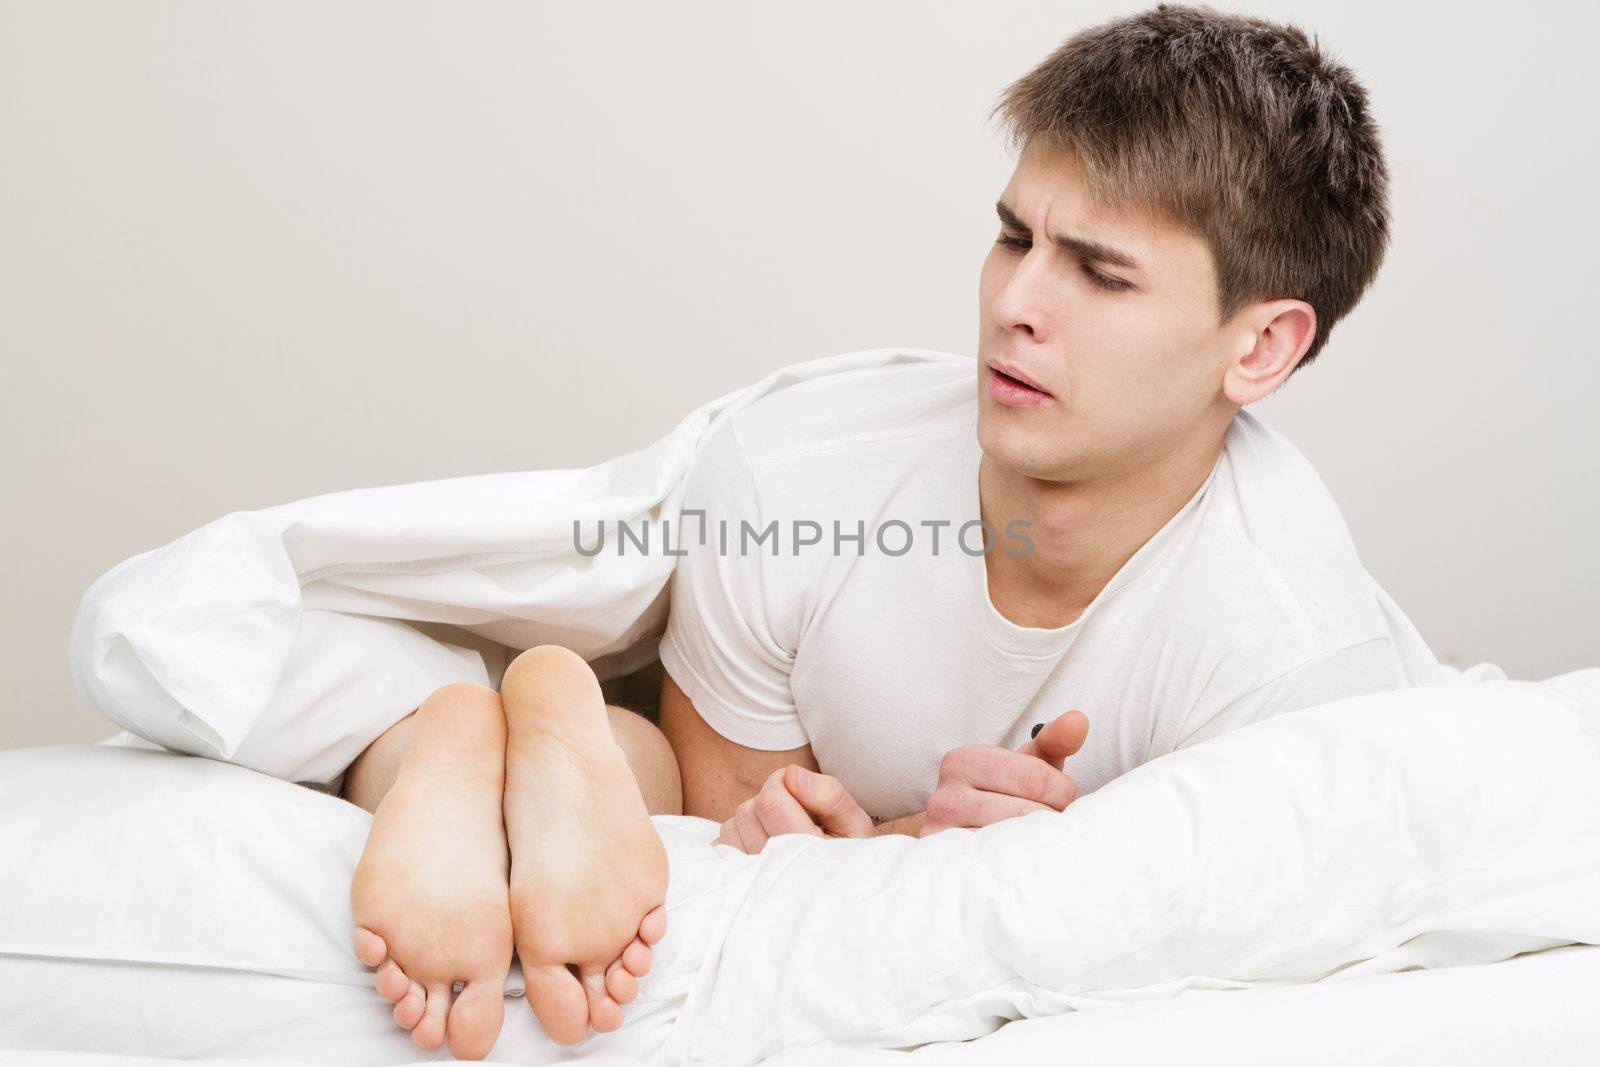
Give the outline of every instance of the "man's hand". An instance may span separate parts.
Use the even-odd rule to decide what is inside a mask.
[[[1082,747],[1090,724],[1083,712],[1073,709],[1050,722],[1033,738],[1015,752],[996,746],[966,746],[948,751],[941,764],[938,785],[928,801],[919,836],[925,837],[952,827],[977,827],[1042,810],[1063,810],[1079,795],[1075,782],[1061,770],[1064,760]]]
[[[873,820],[835,778],[792,764],[772,772],[756,795],[739,804],[733,817],[723,823],[715,844],[730,844],[749,854],[759,853],[769,838],[790,833],[837,837],[872,837],[875,833]]]

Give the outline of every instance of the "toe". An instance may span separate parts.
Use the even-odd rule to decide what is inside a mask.
[[[387,946],[382,937],[364,927],[358,926],[354,929],[352,942],[355,955],[366,967],[378,967],[388,955]]]
[[[599,965],[580,965],[579,976],[587,997],[590,1024],[596,1032],[610,1032],[619,1028],[623,1022],[621,1006],[607,991],[605,979],[605,968]]]
[[[393,1013],[394,1021],[403,1028],[409,1030],[413,1029],[423,1017],[426,997],[423,988],[419,983],[412,981],[407,992],[395,1006]]]
[[[392,958],[386,958],[379,967],[376,977],[376,987],[380,994],[392,1004],[398,1003],[411,988],[411,982]]]
[[[560,964],[523,965],[526,984],[526,998],[549,1038],[558,1045],[573,1045],[583,1040],[588,1034],[589,1012],[586,994],[576,975]]]
[[[449,983],[434,983],[427,986],[425,1011],[421,1020],[412,1031],[412,1040],[414,1045],[425,1051],[434,1051],[444,1043],[446,1024],[451,997],[451,988]]]
[[[503,1025],[504,1007],[504,977],[498,979],[469,981],[455,999],[448,1016],[447,1037],[451,1055],[457,1059],[477,1060],[485,1058],[491,1050]]]
[[[632,1001],[638,993],[638,979],[628,971],[619,958],[608,967],[605,974],[605,989],[618,1004],[626,1004]]]
[[[644,916],[640,924],[638,936],[647,945],[655,945],[665,935],[667,923],[667,916],[664,906],[659,905]]]
[[[626,970],[636,978],[642,977],[649,973],[652,960],[652,950],[642,941],[636,938],[624,951],[621,957],[621,961]]]

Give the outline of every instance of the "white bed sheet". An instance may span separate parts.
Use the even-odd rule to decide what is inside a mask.
[[[1190,1067],[1317,1067],[1429,1065],[1475,1067],[1521,1062],[1560,1067],[1600,1063],[1600,1015],[1593,1008],[1600,982],[1600,946],[1570,946],[1522,956],[1501,963],[1375,975],[1343,982],[1219,992],[1189,991],[1171,999],[1101,1007],[1060,1016],[1010,1022],[994,1033],[969,1042],[928,1044],[912,1052],[795,1049],[766,1060],[762,1067],[972,1067],[976,1065],[1136,1067],[1179,1061]],[[343,1012],[329,999],[334,987],[317,985],[314,999],[331,1032],[316,1061],[349,1064],[421,1064],[448,1058],[421,1056],[393,1032],[353,1033],[345,1023],[371,1011]],[[17,1048],[0,1051],[0,1065],[52,1067],[130,1067],[198,1062],[212,1067],[308,1063],[306,1056],[273,1059],[264,1033],[261,1059],[206,1058],[201,1054],[173,1060]],[[0,960],[0,1013],[39,1012],[40,1031],[72,1016],[71,1005],[28,1002],[21,992],[37,961]],[[82,995],[115,998],[121,982],[141,980],[135,973],[120,977],[102,968],[85,968]],[[582,1061],[594,1067],[644,1067],[647,1061],[603,1056]],[[273,983],[306,986],[292,979],[254,976],[253,994]]]

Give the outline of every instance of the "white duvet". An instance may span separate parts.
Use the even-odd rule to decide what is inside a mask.
[[[81,598],[70,637],[71,674],[82,697],[130,733],[179,751],[223,759],[293,781],[332,783],[367,744],[441,686],[457,681],[492,685],[491,668],[481,653],[439,640],[413,624],[444,624],[517,650],[552,642],[578,651],[603,680],[652,662],[665,625],[674,557],[661,548],[664,534],[680,552],[684,539],[679,513],[684,477],[710,427],[762,396],[818,378],[899,363],[972,361],[971,357],[914,349],[878,349],[832,356],[792,365],[698,407],[649,447],[588,468],[503,473],[346,491],[224,516],[166,545],[125,560],[97,579]],[[604,551],[588,556],[574,544],[574,523],[591,549],[603,520],[609,533]],[[618,521],[652,537],[646,554],[617,534]]]

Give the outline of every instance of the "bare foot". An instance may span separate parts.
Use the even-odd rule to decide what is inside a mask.
[[[378,968],[377,990],[394,1005],[395,1022],[411,1031],[414,1045],[431,1052],[447,1041],[453,1057],[479,1060],[489,1053],[502,1027],[504,987],[512,952],[507,849],[501,810],[504,775],[505,718],[498,692],[484,687],[464,684],[443,687],[421,705],[396,781],[380,803],[351,888],[355,952],[364,964]]]
[[[548,1036],[559,1045],[577,1044],[593,1030],[607,1033],[622,1025],[622,1004],[632,1000],[650,963],[651,947],[666,933],[667,856],[624,754],[612,736],[603,695],[592,671],[576,652],[547,644],[522,652],[507,669],[501,687],[508,733],[504,813],[511,855],[510,900],[516,950],[527,982],[527,999]]]

